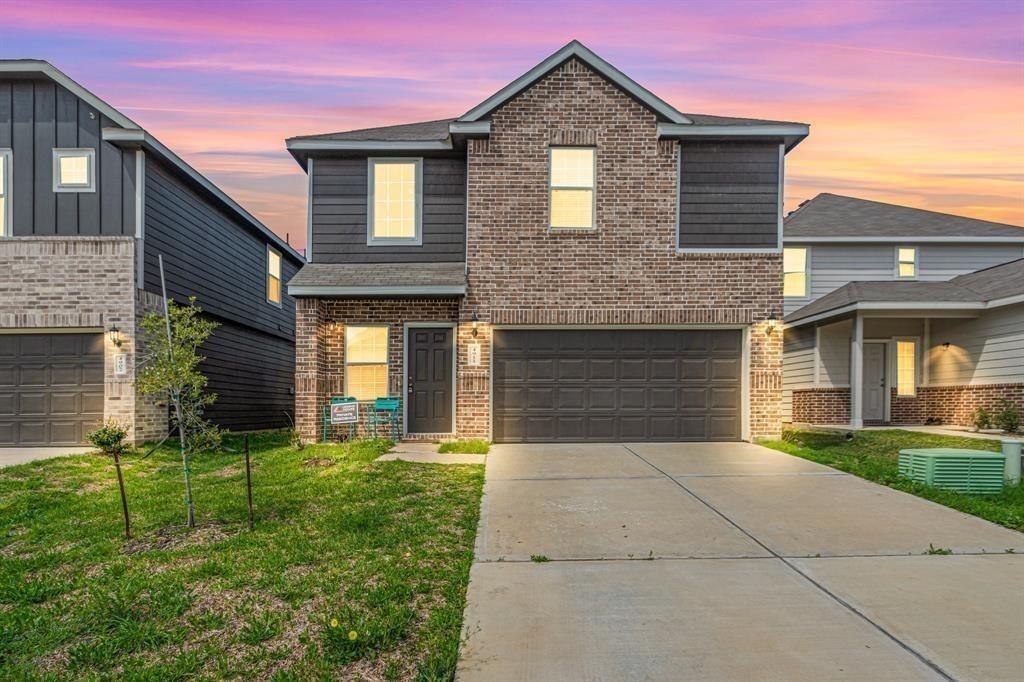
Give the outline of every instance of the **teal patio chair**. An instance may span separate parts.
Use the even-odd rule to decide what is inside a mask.
[[[383,435],[383,427],[388,426],[388,435],[393,442],[397,442],[400,437],[401,405],[401,397],[384,397],[376,399],[367,416],[367,426],[372,437],[376,438]]]

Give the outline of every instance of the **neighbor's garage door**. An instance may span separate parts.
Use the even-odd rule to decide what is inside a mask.
[[[727,441],[741,438],[741,332],[737,330],[494,330],[494,442],[608,441]]]
[[[83,443],[85,434],[103,417],[104,376],[103,339],[101,334],[0,334],[0,446],[74,445]]]

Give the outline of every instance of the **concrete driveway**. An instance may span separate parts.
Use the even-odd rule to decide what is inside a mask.
[[[67,446],[65,447],[6,447],[0,448],[0,467],[9,466],[62,456],[78,454],[86,454],[96,449],[87,446],[81,447]]]
[[[482,512],[470,582],[458,679],[463,682],[479,680],[876,679],[1024,679],[1024,647],[1020,647],[1024,608],[1024,535],[958,512],[758,445],[716,444],[495,445],[488,457]],[[927,555],[929,546],[952,550],[955,556]]]

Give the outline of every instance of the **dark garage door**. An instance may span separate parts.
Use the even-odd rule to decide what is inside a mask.
[[[85,434],[103,417],[104,376],[103,339],[101,334],[0,334],[0,446],[74,445],[83,443]]]
[[[741,331],[735,330],[494,330],[494,438],[495,442],[721,441],[738,440],[741,435]]]

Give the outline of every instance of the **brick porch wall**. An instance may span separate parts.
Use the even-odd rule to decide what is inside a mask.
[[[114,346],[104,333],[105,362],[104,379],[104,417],[129,426],[132,440],[149,439],[166,431],[157,427],[154,402],[135,399],[134,372],[138,338],[137,320],[141,317],[136,304],[145,309],[148,304],[135,288],[135,245],[132,237],[76,237],[19,237],[0,240],[0,329],[15,329],[29,333],[35,330],[70,328],[104,330],[115,324],[121,330],[124,341],[120,348]],[[116,354],[127,354],[129,372],[122,377],[114,373]]]
[[[972,412],[979,407],[983,407],[993,414],[997,411],[999,399],[1004,398],[1016,404],[1018,409],[1024,414],[1024,383],[1008,384],[966,385],[918,387],[915,397],[897,397],[892,388],[891,403],[891,424],[922,424],[929,418],[941,418],[944,423],[965,426],[969,426]]]
[[[315,299],[299,298],[297,302],[296,349],[296,424],[302,438],[307,441],[318,441],[321,437],[322,410],[332,395],[344,395],[344,330],[346,325],[388,325],[388,394],[406,397],[402,394],[404,382],[404,324],[414,322],[457,322],[460,301],[456,298],[436,299]],[[366,435],[365,418],[370,402],[360,405],[361,423],[358,436]],[[338,437],[346,433],[344,428],[333,429],[332,436]]]
[[[811,389],[794,389],[792,400],[792,419],[793,423],[816,424],[848,424],[850,420],[850,388],[813,388]]]
[[[781,254],[679,254],[676,249],[678,146],[674,141],[658,141],[655,116],[578,61],[570,61],[492,113],[490,139],[470,141],[468,153],[468,250],[469,290],[460,318],[460,342],[469,331],[468,322],[474,311],[481,317],[482,366],[466,367],[466,353],[459,351],[458,427],[460,435],[490,437],[490,325],[750,325],[750,425],[752,438],[778,435],[781,425],[781,332],[765,335],[765,320],[771,311],[781,315]],[[553,144],[595,145],[597,150],[597,209],[595,230],[552,232],[548,229],[548,148]]]

